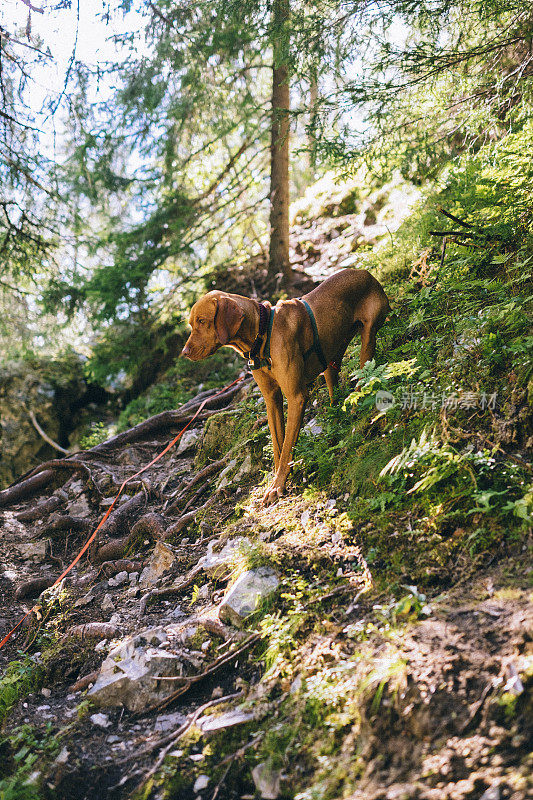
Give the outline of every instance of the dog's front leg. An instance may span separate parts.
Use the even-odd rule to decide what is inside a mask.
[[[302,423],[308,397],[307,392],[301,391],[293,395],[290,395],[287,399],[288,410],[287,415],[287,423],[284,440],[279,462],[274,480],[263,496],[263,505],[268,505],[277,501],[283,492],[288,475],[290,471],[292,451],[297,440]]]
[[[266,404],[268,424],[272,440],[275,471],[277,472],[279,465],[281,452],[285,434],[285,427],[283,411],[283,399],[280,387],[269,375],[265,374],[261,371],[254,371],[254,377],[260,389]]]

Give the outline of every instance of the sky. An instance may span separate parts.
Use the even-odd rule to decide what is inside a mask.
[[[92,67],[99,62],[115,61],[119,52],[113,36],[124,31],[142,30],[144,22],[141,16],[134,12],[112,14],[108,22],[104,17],[105,9],[118,5],[118,0],[71,0],[70,7],[61,8],[62,0],[31,0],[32,5],[44,12],[30,11],[23,0],[0,0],[0,27],[9,34],[13,51],[25,59],[34,55],[27,45],[35,46],[40,38],[39,48],[52,54],[31,70],[33,79],[26,88],[25,100],[32,112],[38,115],[46,96],[58,98],[63,89],[70,62],[74,53],[76,59]],[[31,38],[25,33],[29,14],[31,22]],[[138,46],[142,47],[143,38],[140,34]]]

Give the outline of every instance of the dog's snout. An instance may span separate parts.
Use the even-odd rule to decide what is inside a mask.
[[[190,353],[190,346],[188,342],[187,342],[183,348],[181,352],[180,356],[185,358],[189,357]]]

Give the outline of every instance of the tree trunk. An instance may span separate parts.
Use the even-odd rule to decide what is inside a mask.
[[[287,286],[291,283],[292,275],[289,259],[289,146],[290,108],[288,50],[288,33],[283,29],[289,15],[289,0],[273,0],[273,26],[274,27],[272,101],[271,142],[270,222],[269,272],[273,274],[282,273]]]
[[[317,161],[316,156],[316,140],[317,118],[318,84],[318,71],[315,65],[312,71],[309,84],[309,90],[310,104],[309,111],[310,115],[308,133],[309,163],[309,167],[314,173]]]

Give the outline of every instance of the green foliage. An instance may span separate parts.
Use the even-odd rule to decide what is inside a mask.
[[[175,365],[168,369],[161,381],[150,386],[146,392],[130,402],[120,414],[118,425],[119,432],[131,427],[151,416],[161,412],[177,408],[201,390],[220,388],[237,376],[240,364],[236,356],[231,351],[219,351],[210,358],[200,362],[191,362],[183,358],[177,359]]]
[[[109,439],[107,426],[102,422],[93,422],[90,423],[89,429],[79,440],[79,447],[83,450],[88,450],[105,441],[108,437]]]
[[[354,406],[360,404],[362,409],[368,409],[375,405],[376,393],[378,389],[391,389],[395,378],[402,377],[411,378],[418,370],[416,363],[416,357],[408,360],[376,366],[374,359],[365,363],[362,368],[356,370],[349,376],[357,381],[357,387],[355,391],[350,393],[344,402],[344,411],[349,406]]]
[[[38,689],[44,676],[44,670],[42,666],[38,664],[27,655],[19,660],[14,661],[9,664],[0,680],[0,726],[11,708],[23,697],[27,694]]]
[[[60,750],[60,744],[52,728],[52,723],[48,722],[45,727],[45,731],[38,733],[29,725],[24,725],[16,729],[12,735],[7,739],[0,741],[0,750],[9,749],[12,753],[12,774],[7,777],[0,779],[0,800],[39,800],[43,796],[40,787],[40,775],[45,762],[54,758]]]

